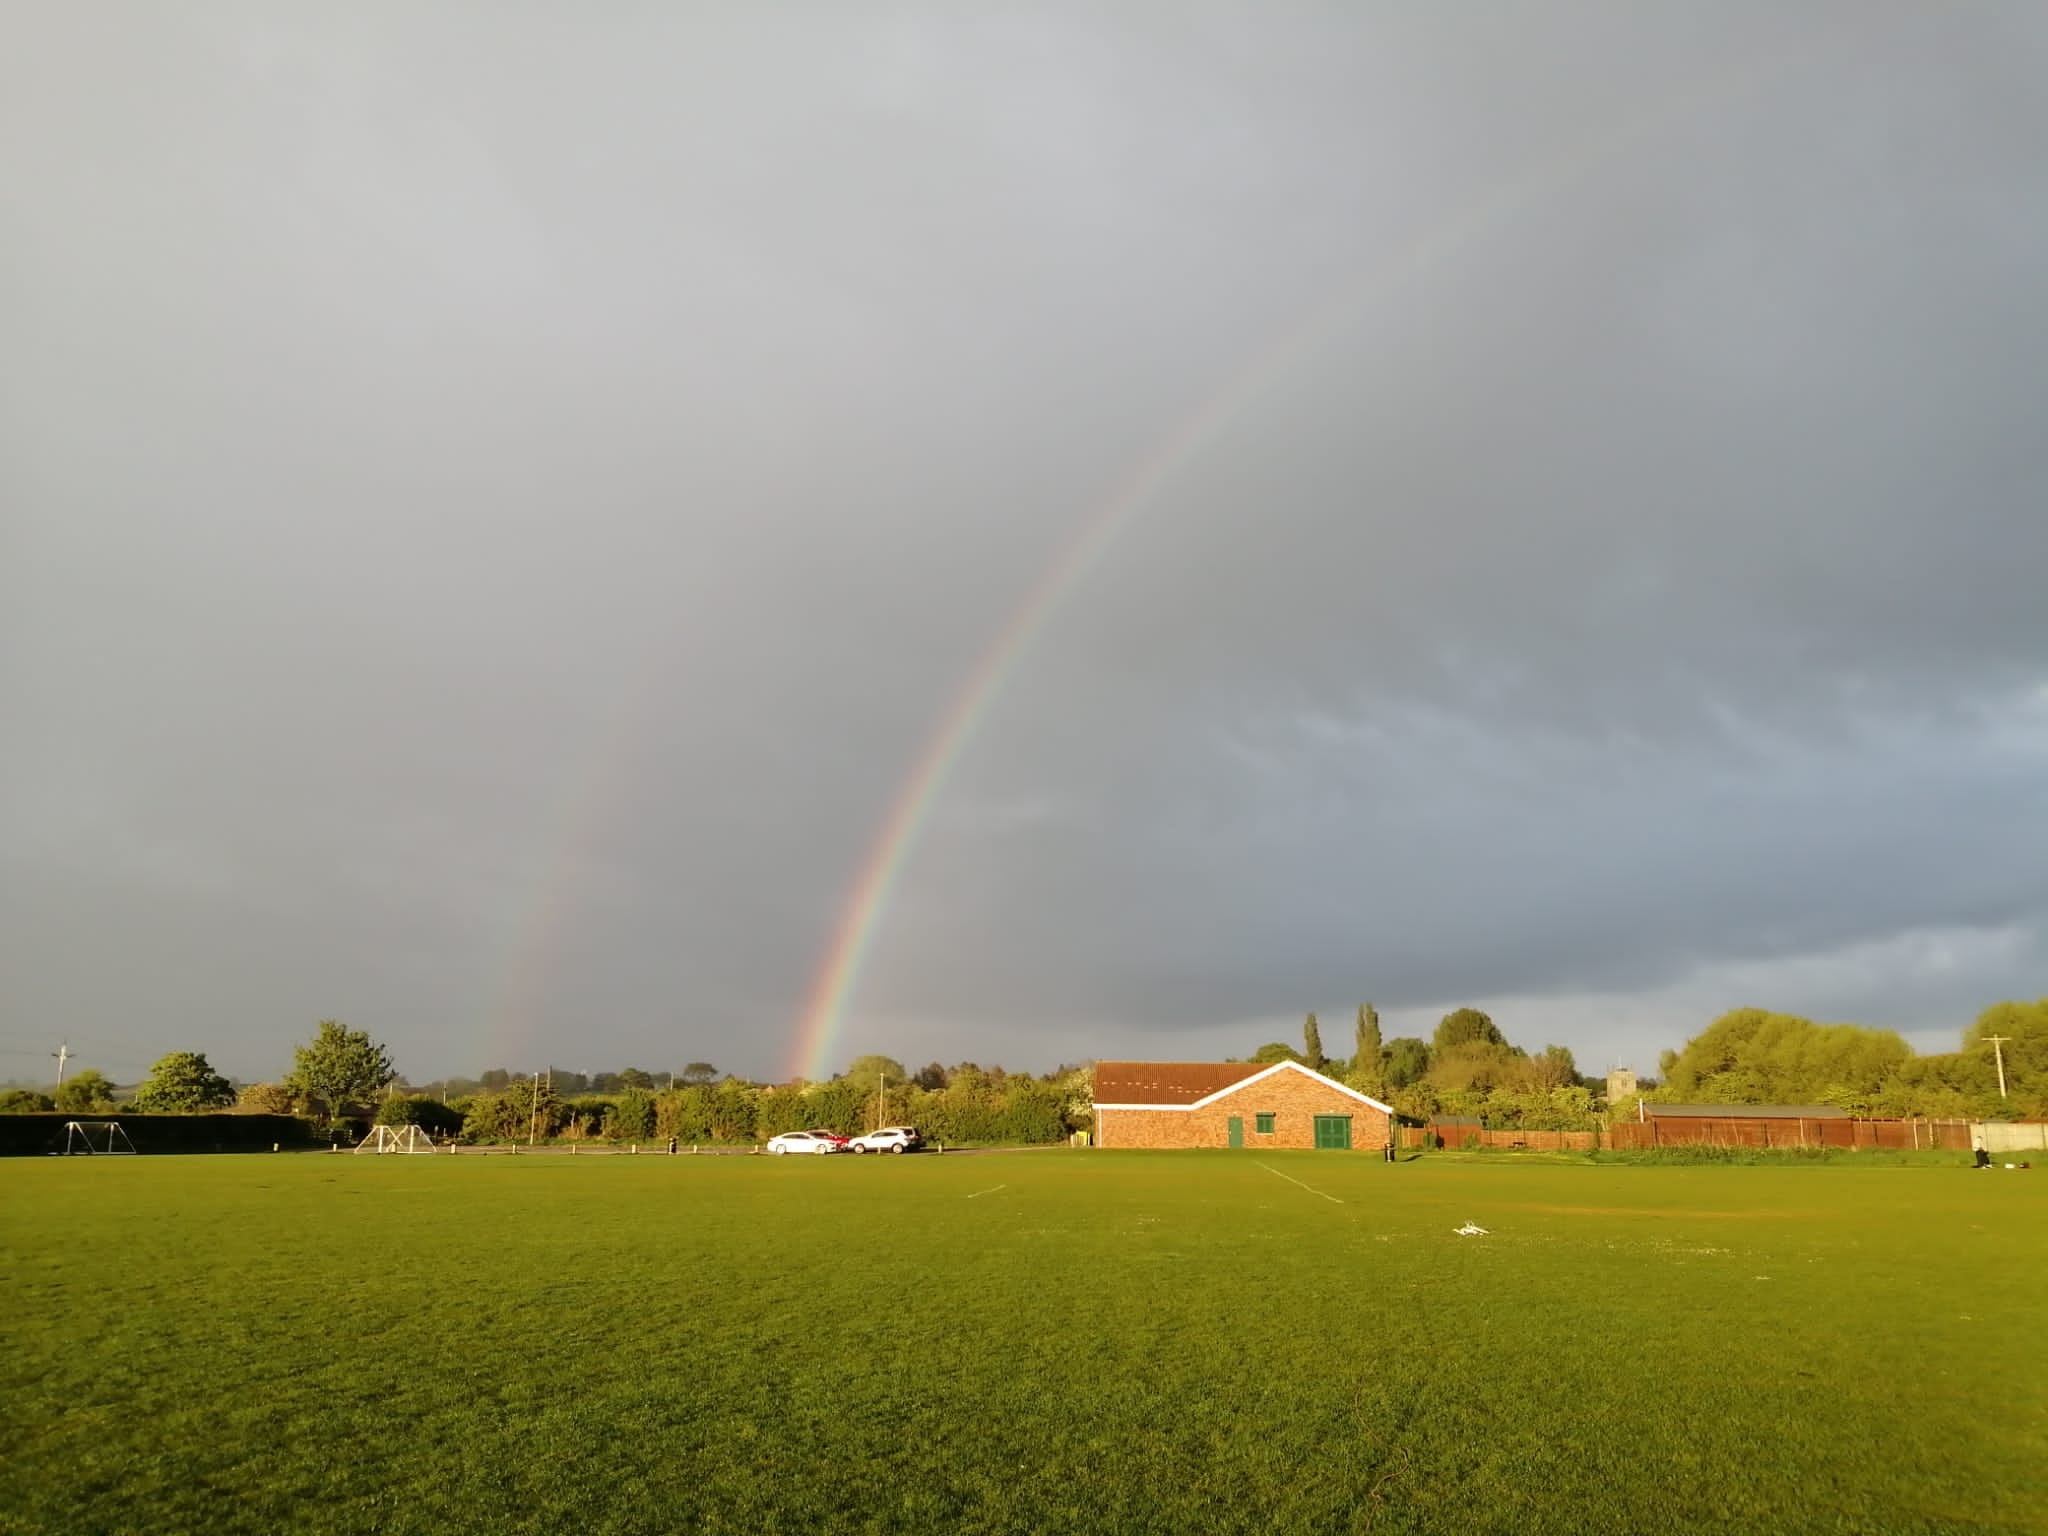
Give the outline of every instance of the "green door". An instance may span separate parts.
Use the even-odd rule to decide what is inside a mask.
[[[1231,1116],[1228,1120],[1228,1145],[1232,1148],[1241,1148],[1243,1144],[1243,1125],[1241,1116]]]
[[[1351,1117],[1347,1115],[1316,1115],[1314,1119],[1314,1146],[1318,1149],[1335,1149],[1342,1150],[1351,1148]]]

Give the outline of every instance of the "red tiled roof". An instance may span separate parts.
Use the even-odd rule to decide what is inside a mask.
[[[1220,1063],[1194,1062],[1101,1062],[1096,1065],[1094,1100],[1097,1104],[1160,1105],[1186,1106],[1266,1070],[1270,1063],[1244,1062]]]

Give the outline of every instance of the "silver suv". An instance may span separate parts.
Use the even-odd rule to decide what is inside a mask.
[[[883,1152],[899,1154],[923,1149],[924,1141],[916,1127],[892,1126],[850,1140],[846,1148],[854,1153]]]

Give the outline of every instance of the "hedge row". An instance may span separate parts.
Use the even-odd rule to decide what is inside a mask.
[[[268,1152],[272,1146],[303,1147],[315,1143],[317,1129],[303,1119],[287,1115],[237,1114],[131,1114],[117,1110],[104,1115],[41,1113],[0,1116],[0,1156],[35,1156],[62,1151],[66,1122],[116,1120],[138,1153]]]

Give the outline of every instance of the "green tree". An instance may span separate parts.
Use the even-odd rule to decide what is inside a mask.
[[[1530,1059],[1530,1071],[1535,1087],[1545,1092],[1578,1087],[1579,1075],[1572,1052],[1565,1046],[1548,1044],[1542,1053]]]
[[[1504,1047],[1509,1043],[1488,1014],[1465,1006],[1445,1015],[1437,1027],[1432,1044],[1437,1053],[1462,1045],[1480,1043]]]
[[[1385,1081],[1391,1089],[1404,1089],[1420,1083],[1427,1075],[1430,1067],[1430,1049],[1427,1043],[1416,1037],[1398,1037],[1387,1044],[1385,1063]]]
[[[562,1122],[565,1107],[553,1087],[544,1078],[530,1077],[510,1083],[502,1096],[505,1107],[504,1116],[509,1125],[508,1140],[523,1141],[534,1135],[543,1140],[551,1138]]]
[[[649,1140],[654,1135],[656,1111],[655,1098],[642,1088],[629,1088],[617,1097],[609,1121],[609,1134],[615,1139],[636,1143]]]
[[[1304,1048],[1303,1063],[1315,1071],[1321,1071],[1325,1062],[1317,1018],[1313,1011],[1306,1016],[1304,1027]]]
[[[96,1113],[114,1108],[114,1085],[96,1069],[86,1068],[72,1075],[57,1088],[53,1101],[55,1109],[72,1113]]]
[[[729,1078],[714,1088],[711,1111],[711,1129],[713,1137],[719,1141],[734,1144],[747,1144],[755,1139],[757,1116],[758,1091]]]
[[[894,1089],[908,1084],[909,1074],[900,1062],[884,1055],[872,1054],[859,1057],[851,1063],[843,1077],[858,1092],[872,1095],[883,1080]]]
[[[1992,1005],[1964,1032],[1964,1054],[1991,1061],[1991,1092],[1996,1093],[1997,1058],[2002,1053],[2007,1089],[2007,1106],[2014,1100],[2023,1101],[2032,1113],[2048,1093],[2048,997],[2032,1002],[2007,1001]],[[2003,1037],[1994,1054],[1993,1036]]]
[[[1373,1004],[1367,1003],[1359,1006],[1355,1037],[1355,1054],[1351,1070],[1353,1084],[1369,1089],[1384,1082],[1383,1045],[1377,1012]]]
[[[1293,1061],[1299,1063],[1303,1061],[1302,1055],[1292,1047],[1280,1042],[1271,1042],[1262,1046],[1252,1054],[1250,1060],[1257,1063],[1269,1065],[1281,1061]]]
[[[672,1137],[694,1146],[712,1141],[715,1136],[716,1088],[709,1082],[682,1084],[674,1092],[661,1094],[656,1101],[655,1139],[662,1140]]]
[[[135,1109],[142,1113],[192,1113],[232,1105],[237,1097],[232,1083],[212,1069],[203,1053],[180,1051],[166,1054],[153,1066],[149,1079],[142,1084],[133,1101]]]
[[[614,1080],[619,1089],[629,1089],[652,1090],[655,1086],[654,1078],[647,1072],[636,1067],[626,1067],[616,1074]]]
[[[244,1088],[238,1101],[241,1108],[259,1113],[279,1115],[289,1115],[296,1112],[298,1101],[292,1090],[287,1085],[260,1083]]]
[[[1659,1096],[1672,1103],[1749,1104],[1829,1102],[1860,1110],[1878,1097],[1912,1057],[1909,1047],[1897,1033],[1851,1025],[1821,1025],[1800,1017],[1743,1007],[1724,1014],[1686,1044],[1665,1070]]]
[[[369,1103],[397,1076],[387,1051],[364,1031],[353,1030],[336,1020],[320,1021],[313,1041],[295,1049],[294,1067],[284,1084],[303,1098],[318,1099],[330,1120],[343,1116],[350,1106]]]
[[[528,1124],[522,1112],[517,1112],[504,1093],[485,1092],[474,1095],[453,1106],[463,1113],[462,1138],[470,1142],[494,1142],[516,1138],[524,1140]]]
[[[51,1111],[57,1107],[51,1098],[36,1091],[19,1088],[11,1088],[0,1092],[0,1114],[25,1114]]]
[[[718,1075],[717,1070],[714,1065],[708,1062],[697,1061],[686,1064],[679,1076],[680,1081],[686,1085],[695,1086],[707,1085],[715,1081]]]

